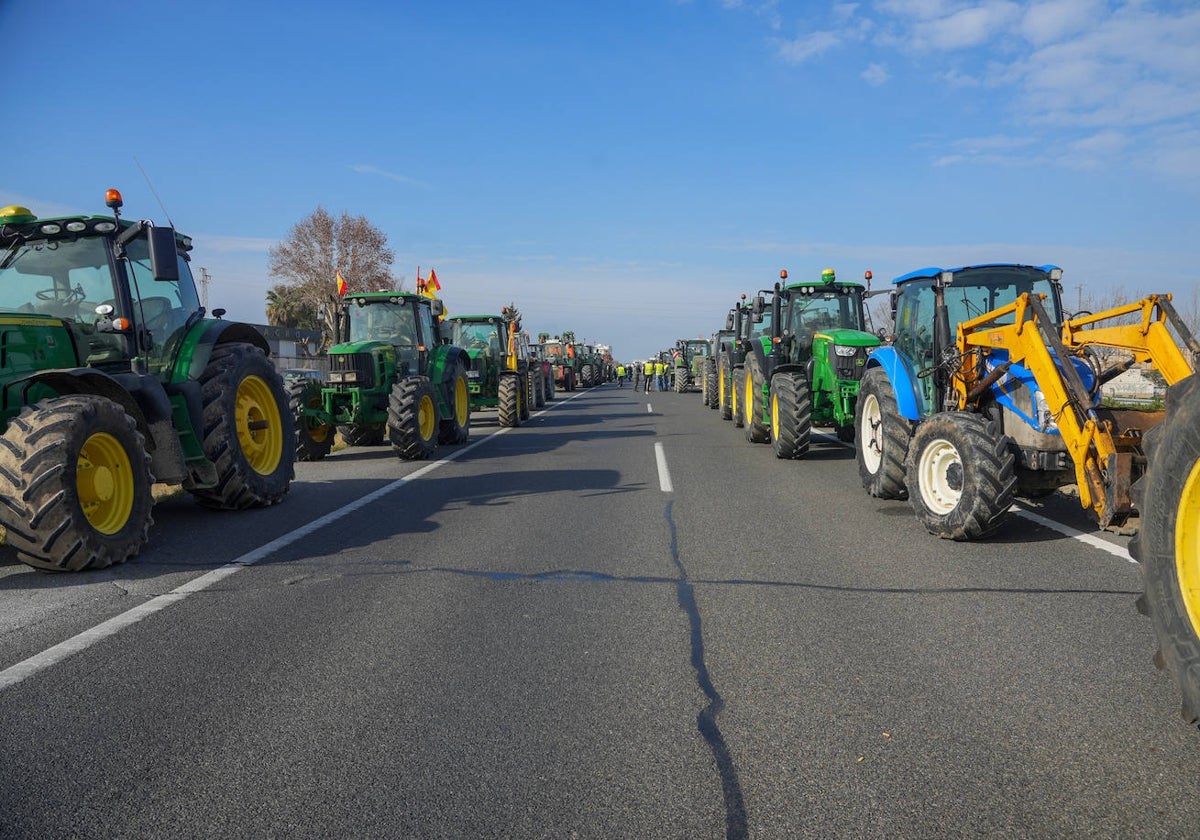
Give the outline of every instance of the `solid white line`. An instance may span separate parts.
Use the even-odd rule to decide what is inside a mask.
[[[654,445],[660,483],[660,488],[662,492],[673,492],[673,488],[662,442],[656,442]]]
[[[1126,548],[1109,542],[1095,535],[1081,531],[1036,513],[1014,506],[1011,511],[1017,515],[1106,552],[1114,556],[1132,563],[1136,563]]]
[[[646,404],[647,412],[649,413],[653,413],[652,405],[649,403]]]
[[[1011,512],[1050,529],[1099,549],[1114,556],[1132,563],[1138,563],[1130,555],[1127,549],[1109,542],[1093,534],[1087,533],[1033,512],[1014,505]],[[828,442],[837,444],[853,450],[854,444],[840,441],[835,436],[822,433],[815,433],[811,437]]]
[[[61,661],[195,593],[201,592],[247,567],[256,564],[276,551],[289,545],[425,475],[457,459],[495,437],[510,432],[510,428],[504,427],[415,471],[340,508],[302,526],[162,595],[156,596],[147,601],[24,660],[0,671],[0,691],[17,684],[29,677]],[[581,393],[563,400],[557,400],[533,416],[537,416],[586,392]]]

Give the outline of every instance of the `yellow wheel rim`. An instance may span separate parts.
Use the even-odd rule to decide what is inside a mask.
[[[274,472],[281,460],[284,445],[282,417],[272,391],[267,382],[258,376],[247,376],[238,386],[235,405],[235,419],[237,435],[243,455],[251,468],[261,475],[268,475]]]
[[[437,421],[437,415],[433,399],[427,395],[423,395],[419,401],[418,408],[418,420],[419,432],[422,440],[428,440],[432,439]]]
[[[331,425],[323,424],[313,419],[307,420],[307,429],[309,437],[315,442],[322,445],[334,431]],[[318,394],[309,399],[306,407],[317,409],[322,408],[322,397]]]
[[[720,407],[725,405],[726,390],[727,388],[724,367],[719,371],[718,380],[718,403]]]
[[[779,429],[779,409],[777,392],[772,391],[770,399],[770,417],[773,431]]]
[[[100,533],[110,535],[119,532],[127,523],[133,508],[136,484],[130,459],[122,444],[110,434],[101,432],[89,437],[80,450],[77,461],[76,488],[81,507],[88,522]]]
[[[457,424],[463,426],[467,424],[470,408],[467,382],[464,377],[457,377],[455,384],[455,392],[454,397],[455,401],[454,408]]]
[[[747,425],[753,425],[756,419],[757,407],[756,407],[754,382],[751,373],[747,369],[745,392],[745,421]]]
[[[1200,459],[1193,464],[1185,483],[1176,513],[1174,543],[1177,574],[1182,597],[1193,627],[1200,636]]]

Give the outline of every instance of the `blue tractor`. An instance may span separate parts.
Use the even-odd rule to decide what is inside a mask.
[[[977,539],[998,527],[1016,495],[1037,496],[1075,480],[1071,457],[1037,376],[1027,363],[1015,362],[1003,348],[964,347],[962,326],[1013,303],[1023,294],[1036,301],[1040,313],[1039,330],[1052,336],[1063,322],[1060,267],[1050,265],[989,264],[952,269],[924,268],[896,278],[892,298],[894,340],[870,353],[859,394],[856,432],[858,469],[867,493],[878,498],[908,499],[930,532],[955,539]],[[1078,387],[1089,410],[1095,405],[1101,373],[1093,355],[1070,355],[1064,350],[1058,358],[1070,356]],[[994,327],[1015,323],[1011,312],[990,325]],[[969,388],[964,391],[963,367],[972,365]]]

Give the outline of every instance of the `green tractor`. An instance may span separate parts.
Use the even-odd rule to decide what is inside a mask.
[[[545,397],[541,376],[530,376],[531,357],[520,326],[520,315],[515,307],[503,307],[501,315],[478,315],[456,316],[448,319],[452,341],[462,346],[470,358],[469,380],[471,410],[497,408],[500,426],[516,427],[529,418],[533,405],[544,405]]]
[[[578,359],[579,383],[582,387],[589,388],[600,385],[604,380],[604,364],[600,354],[593,345],[587,344],[577,344]]]
[[[747,343],[743,389],[744,424],[749,442],[771,442],[777,458],[801,458],[808,452],[812,425],[833,426],[840,441],[853,441],[855,406],[869,351],[881,344],[879,337],[867,331],[864,301],[867,289],[859,283],[839,282],[832,269],[825,269],[817,283],[775,284],[768,311],[762,292],[752,302],[752,319],[768,326]],[[782,271],[781,282],[787,279],[787,271]]]
[[[287,401],[283,381],[268,357],[269,345],[258,331],[245,324],[204,317],[188,262],[191,240],[170,228],[120,218],[121,193],[109,189],[105,200],[113,215],[37,219],[26,207],[0,208],[0,519],[8,544],[25,564],[51,572],[110,567],[137,554],[148,539],[154,482],[181,485],[206,507],[235,510],[278,503],[288,491],[293,474],[293,440],[286,421]]]
[[[327,383],[304,379],[292,383],[289,394],[296,439],[296,459],[303,461],[319,461],[331,451],[336,429],[349,445],[380,445],[387,437],[395,454],[406,461],[430,458],[438,444],[460,444],[469,439],[469,416],[467,374],[468,358],[461,348],[442,342],[437,318],[443,310],[442,301],[413,293],[387,291],[346,294],[338,317],[335,343],[328,351],[330,370]]]
[[[740,300],[727,314],[725,327],[714,334],[712,363],[710,369],[715,377],[710,389],[710,406],[719,409],[721,418],[725,420],[732,420],[735,415],[733,408],[736,390],[733,385],[733,372],[744,362],[744,352],[739,338],[746,323],[750,321],[750,305],[745,302],[746,295],[742,294]]]
[[[701,367],[701,384],[703,405],[716,410],[719,406],[719,388],[718,357],[722,343],[729,341],[733,331],[722,329],[713,333],[709,340],[711,351],[709,355],[704,358]]]
[[[703,339],[678,339],[671,369],[673,390],[677,393],[683,393],[695,388],[703,388],[703,367],[705,360],[711,356],[712,346],[710,341]]]

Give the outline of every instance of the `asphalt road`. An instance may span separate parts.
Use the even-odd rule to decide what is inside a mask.
[[[699,394],[637,394],[608,385],[560,397],[523,427],[498,433],[494,413],[475,415],[471,444],[440,450],[438,462],[401,463],[386,447],[346,449],[317,464],[300,464],[289,498],[276,508],[233,514],[207,512],[182,495],[157,504],[150,546],[133,562],[102,572],[52,577],[0,559],[0,837],[703,837],[1193,836],[1200,812],[1196,779],[1200,734],[1181,724],[1174,682],[1152,669],[1152,630],[1132,607],[1141,582],[1120,538],[1096,533],[1072,500],[1054,496],[1035,514],[1091,534],[1089,543],[1019,514],[986,543],[954,544],[926,535],[905,503],[870,499],[862,492],[851,451],[827,438],[803,462],[781,462],[701,404]]]

